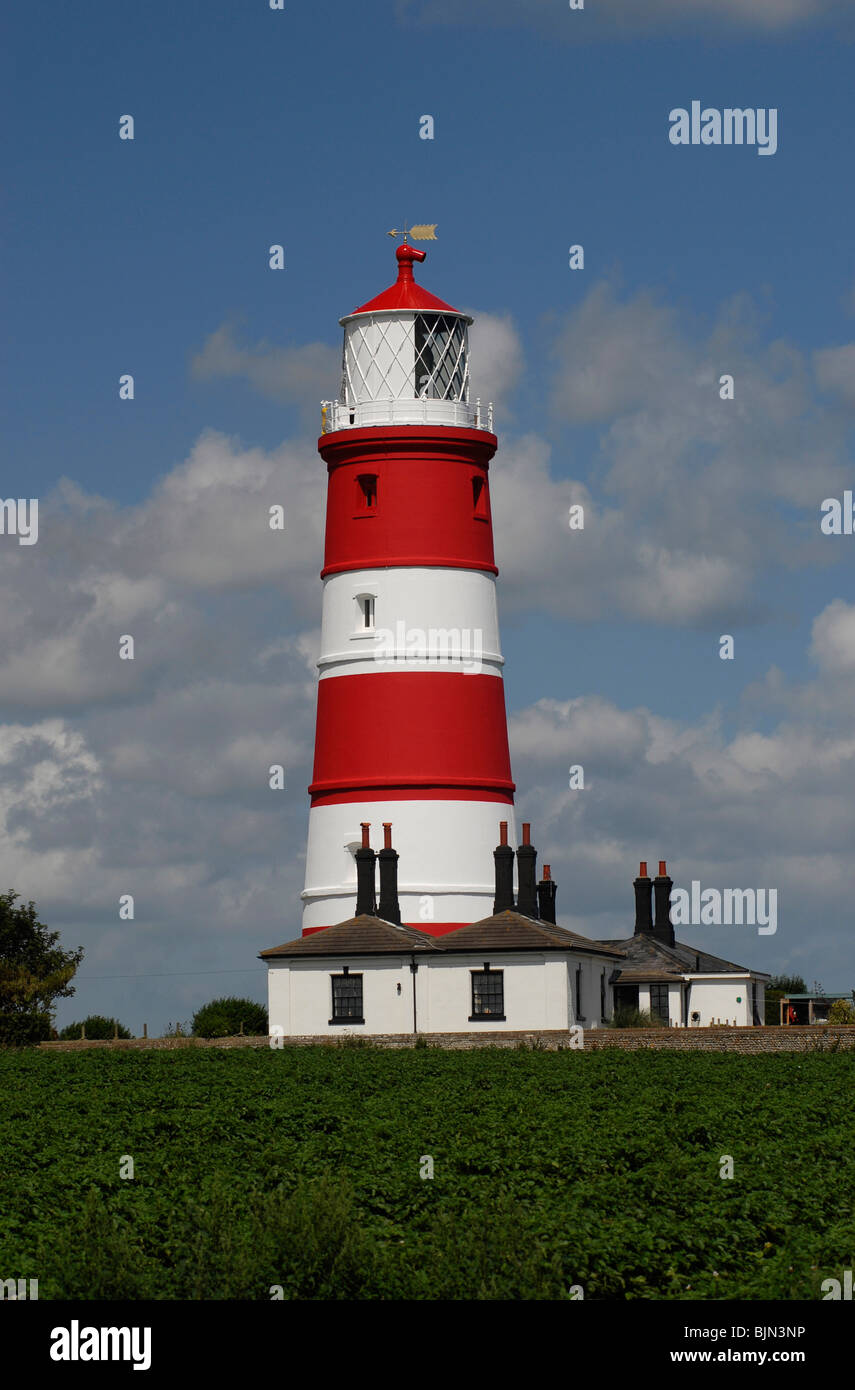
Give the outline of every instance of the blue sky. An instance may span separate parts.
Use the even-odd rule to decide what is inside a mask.
[[[796,968],[836,989],[853,987],[849,852],[852,838],[850,696],[855,654],[850,537],[819,537],[819,503],[851,485],[855,366],[850,18],[831,0],[590,1],[582,14],[556,1],[269,6],[156,2],[20,7],[6,20],[3,240],[7,343],[3,495],[41,498],[42,536],[30,550],[0,536],[6,602],[0,672],[5,827],[0,872],[88,955],[65,1018],[96,1008],[157,1027],[210,996],[192,970],[250,971],[219,980],[262,995],[254,952],[297,934],[312,714],[311,636],[320,616],[318,399],[335,391],[340,317],[393,279],[390,226],[435,220],[439,237],[418,277],[435,293],[479,316],[482,394],[497,399],[496,540],[515,778],[544,853],[553,860],[566,924],[595,935],[624,934],[637,859],[667,855],[678,881],[779,887],[780,932],[762,940],[725,928],[697,931],[700,944],[763,969]],[[709,106],[778,109],[778,150],[671,146],[667,113],[696,99]],[[285,553],[255,542],[248,496],[291,503]],[[117,669],[113,637],[136,621],[144,642],[132,675]],[[145,912],[134,929],[115,924],[114,899],[144,879]],[[258,777],[278,747],[290,774],[277,810]],[[591,507],[583,540],[565,534],[559,518],[577,497]],[[584,803],[566,790],[568,761],[585,761],[591,784]],[[736,376],[736,401],[719,403],[715,382],[727,370]],[[105,989],[84,979],[121,972],[144,977]],[[736,635],[737,660],[718,660],[722,632]],[[267,247],[285,245],[285,271],[268,270]],[[117,399],[121,373],[135,375],[134,403]],[[568,269],[570,244],[585,245],[585,271]],[[118,140],[122,114],[135,116],[135,141]],[[435,140],[418,139],[421,114],[434,115]]]

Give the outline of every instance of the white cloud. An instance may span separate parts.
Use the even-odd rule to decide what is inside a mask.
[[[294,347],[277,346],[263,341],[250,347],[238,344],[232,324],[224,323],[208,337],[199,353],[192,359],[191,372],[199,380],[209,380],[221,377],[241,377],[262,395],[282,403],[299,405],[308,423],[320,420],[320,400],[337,396],[341,373],[341,353],[326,343],[317,342]]]
[[[787,342],[765,343],[752,303],[743,297],[723,304],[714,322],[702,332],[646,291],[623,300],[611,285],[597,283],[556,332],[551,400],[555,417],[569,427],[598,426],[600,446],[591,466],[579,457],[572,478],[556,477],[549,446],[535,434],[502,441],[491,475],[497,558],[503,578],[503,603],[589,619],[618,615],[680,625],[755,621],[762,615],[755,597],[758,579],[777,567],[788,569],[836,562],[819,531],[820,501],[846,487],[850,473],[846,419],[823,409],[809,361]],[[575,502],[585,506],[585,531],[569,529],[568,508]],[[735,399],[721,400],[720,377],[734,376]],[[801,521],[782,518],[782,507],[802,514]]]
[[[497,411],[508,414],[508,403],[523,371],[523,352],[518,333],[510,315],[490,314],[475,310],[466,310],[475,319],[469,333],[471,370],[470,399],[480,398],[485,406],[491,400]]]
[[[812,629],[811,655],[823,672],[831,676],[850,675],[855,671],[855,607],[839,599],[834,601],[815,619]]]
[[[822,975],[827,989],[851,989],[855,984],[850,941],[851,845],[855,836],[855,801],[850,793],[855,766],[855,734],[851,726],[851,672],[855,648],[854,607],[836,601],[815,619],[814,646],[827,661],[817,680],[804,690],[776,688],[776,702],[786,708],[768,732],[745,725],[730,736],[715,711],[693,724],[660,717],[645,708],[622,708],[594,694],[566,700],[541,700],[510,718],[513,775],[522,790],[517,817],[531,820],[541,862],[550,862],[559,885],[559,920],[587,935],[620,937],[631,934],[633,925],[632,879],[639,861],[665,859],[678,887],[699,879],[704,887],[765,887],[779,889],[778,935],[762,939],[746,928],[683,928],[679,937],[770,973],[789,968]],[[584,766],[585,789],[569,789],[569,765]],[[770,711],[754,700],[753,715],[766,721]]]
[[[822,389],[838,395],[849,405],[855,405],[855,344],[849,344],[838,348],[819,351],[814,356],[814,362],[817,379]]]

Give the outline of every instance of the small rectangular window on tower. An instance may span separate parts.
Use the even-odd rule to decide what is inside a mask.
[[[363,512],[372,512],[376,510],[377,504],[377,485],[378,479],[377,475],[364,474],[357,476],[357,508]]]
[[[473,475],[471,479],[473,500],[473,508],[475,517],[481,519],[488,520],[488,494],[485,477],[478,475]]]
[[[361,630],[370,631],[374,629],[375,623],[375,597],[372,595],[360,595],[356,597],[360,617],[360,621],[359,625]]]

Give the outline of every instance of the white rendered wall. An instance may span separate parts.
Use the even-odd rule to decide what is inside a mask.
[[[495,891],[493,851],[499,842],[499,823],[507,820],[510,844],[516,846],[514,806],[496,801],[390,800],[362,801],[314,807],[309,814],[303,928],[329,926],[354,916],[356,901],[356,870],[353,852],[361,842],[360,823],[371,822],[371,844],[376,850],[383,846],[382,822],[393,824],[393,844],[399,855],[399,898],[402,920],[429,927],[429,922],[473,922],[492,914]]]
[[[419,973],[425,972],[426,995],[423,1012],[419,1020],[419,1031],[438,1033],[477,1032],[482,1029],[500,1031],[565,1030],[569,1027],[568,1014],[566,953],[545,954],[524,952],[492,955],[488,952],[462,956],[433,957],[426,966],[421,961]],[[485,962],[489,962],[491,969],[503,971],[505,1021],[483,1020],[471,1021],[471,971],[483,969]]]
[[[491,955],[482,953],[450,956],[416,956],[418,967],[415,977],[418,1033],[470,1033],[484,1029],[506,1031],[567,1030],[571,1021],[567,990],[567,953],[519,953]],[[285,1036],[362,1036],[413,1032],[413,975],[410,969],[411,955],[402,953],[401,957],[348,957],[270,963],[268,974],[269,1028],[282,1030]],[[506,1020],[471,1020],[471,971],[483,969],[485,958],[503,977]],[[331,974],[341,974],[346,964],[351,974],[362,974],[364,1024],[331,1024]]]
[[[433,567],[398,567],[354,571],[327,576],[324,582],[321,653],[318,665],[322,679],[342,675],[403,671],[448,671],[462,665],[466,673],[500,675],[503,662],[500,646],[495,576],[480,571]],[[365,630],[357,596],[374,595],[374,630]],[[422,632],[429,652],[433,647],[460,660],[451,661],[411,655],[419,650]],[[377,636],[380,632],[391,634],[393,639]]]
[[[409,957],[373,957],[357,958],[349,956],[341,958],[298,960],[270,964],[268,972],[269,1029],[281,1028],[285,1036],[338,1036],[412,1032],[413,1011],[412,976],[409,967]],[[342,974],[345,965],[351,974],[361,974],[363,978],[363,1005],[365,1024],[329,1024],[332,1013],[331,974]]]
[[[735,1023],[739,1026],[749,1026],[752,1022],[751,999],[751,981],[749,976],[736,976],[731,974],[715,977],[692,978],[689,1002],[689,1020],[693,1012],[700,1012],[700,1023],[692,1026],[707,1026],[718,1021]],[[764,1017],[762,991],[758,985],[758,1005],[761,1021]],[[737,1003],[737,997],[741,997],[741,1003]]]
[[[613,996],[608,981],[616,963],[592,957],[573,956],[567,956],[568,996],[571,1012],[569,1020],[570,1024],[579,1024],[583,1029],[601,1027],[613,1012]],[[581,1010],[576,1014],[576,969],[581,967]],[[600,983],[603,976],[605,983],[605,1011],[601,1011],[601,1001]]]

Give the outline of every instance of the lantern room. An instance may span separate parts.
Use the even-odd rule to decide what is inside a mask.
[[[415,424],[448,425],[492,430],[492,406],[482,414],[480,401],[469,403],[468,327],[473,320],[424,289],[414,280],[413,263],[425,260],[425,252],[405,244],[397,248],[398,276],[395,284],[339,321],[344,329],[341,390],[337,402],[323,402],[323,432],[376,425]]]

